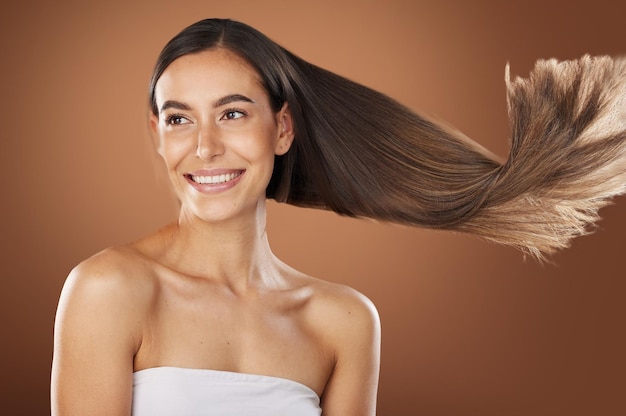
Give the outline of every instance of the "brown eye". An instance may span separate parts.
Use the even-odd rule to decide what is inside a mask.
[[[189,123],[189,120],[184,117],[184,116],[176,114],[174,114],[169,116],[165,119],[165,123],[168,125],[178,125],[185,124]]]
[[[241,118],[247,115],[243,111],[237,110],[228,110],[223,114],[222,119],[227,120],[233,120]]]

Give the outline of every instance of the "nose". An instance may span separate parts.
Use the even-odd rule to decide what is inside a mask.
[[[203,161],[207,162],[224,153],[224,147],[221,136],[217,128],[209,125],[200,129],[198,133],[196,149],[196,156]]]

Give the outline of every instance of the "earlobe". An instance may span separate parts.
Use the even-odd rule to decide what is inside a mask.
[[[294,125],[291,113],[287,103],[285,103],[277,115],[277,120],[279,129],[278,132],[278,138],[275,149],[275,154],[280,156],[286,153],[290,148],[295,136]]]

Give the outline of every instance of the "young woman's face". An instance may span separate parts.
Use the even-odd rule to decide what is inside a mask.
[[[252,212],[265,197],[265,191],[271,177],[275,155],[284,154],[289,148],[293,139],[292,120],[286,105],[277,114],[272,111],[268,97],[255,70],[241,58],[226,49],[215,49],[180,57],[170,64],[157,82],[155,92],[158,115],[151,116],[151,127],[158,143],[158,152],[164,160],[175,191],[182,204],[183,213],[211,221],[217,221]]]

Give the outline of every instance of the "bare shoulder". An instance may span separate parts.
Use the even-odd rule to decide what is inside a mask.
[[[310,306],[313,318],[319,323],[321,332],[330,338],[335,343],[343,344],[345,340],[357,337],[362,339],[366,342],[376,342],[380,336],[380,320],[378,312],[373,302],[363,294],[351,287],[309,277],[310,286],[312,290],[311,304]]]
[[[368,321],[373,319],[378,321],[378,313],[372,301],[362,293],[348,286],[324,281],[317,282],[317,293],[318,301],[325,311],[337,318],[345,317],[351,319],[358,319]]]
[[[72,323],[80,327],[87,325],[96,328],[100,323],[104,323],[104,316],[115,317],[116,324],[121,330],[125,327],[129,336],[135,337],[139,332],[134,323],[139,321],[139,315],[145,312],[154,289],[154,285],[150,278],[149,266],[136,251],[129,247],[118,247],[107,249],[85,260],[76,266],[69,274],[64,284],[59,301],[57,312],[57,326]]]
[[[148,310],[151,287],[149,275],[140,255],[129,248],[124,247],[105,250],[82,262],[72,270],[65,282],[58,305],[54,331],[54,352],[51,376],[51,396],[52,414],[130,414],[133,362],[133,357],[142,342],[142,322]]]
[[[93,295],[100,299],[121,302],[143,290],[147,290],[150,283],[147,277],[150,273],[147,263],[138,252],[129,247],[124,246],[106,249],[83,261],[71,271],[64,285],[63,295],[79,292],[87,297]]]
[[[317,330],[317,334],[332,357],[332,370],[321,398],[321,402],[324,414],[335,415],[375,415],[377,390],[380,365],[380,353],[381,335],[379,315],[372,301],[358,291],[346,286],[312,279],[311,284],[312,289],[310,318]]]

